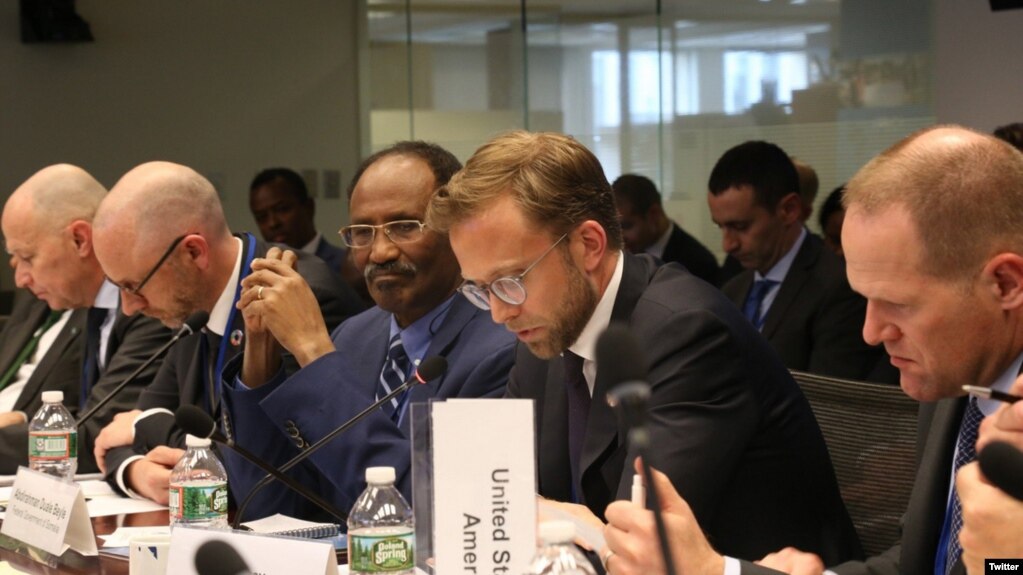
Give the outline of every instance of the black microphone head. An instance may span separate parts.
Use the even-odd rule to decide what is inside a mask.
[[[207,311],[200,310],[193,313],[187,317],[182,326],[182,330],[188,329],[186,333],[190,334],[196,332],[206,325],[209,319],[210,315]]]
[[[200,438],[209,438],[216,432],[216,425],[213,419],[202,409],[193,405],[186,404],[179,407],[175,413],[175,423],[187,433]]]
[[[196,571],[201,575],[237,575],[250,573],[249,567],[241,557],[233,546],[223,540],[211,540],[202,544],[196,552],[194,560]]]
[[[994,485],[1017,500],[1023,501],[1023,473],[1023,453],[1012,445],[1006,442],[996,441],[987,445],[978,455],[980,468],[985,477]]]
[[[446,358],[439,356],[432,356],[422,361],[417,368],[416,373],[416,377],[420,383],[425,383],[441,376],[446,372],[448,365]]]

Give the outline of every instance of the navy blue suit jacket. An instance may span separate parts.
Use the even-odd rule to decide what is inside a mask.
[[[238,444],[279,466],[321,438],[374,402],[377,382],[387,351],[391,313],[375,307],[342,323],[331,336],[338,351],[323,356],[286,379],[280,376],[255,390],[238,389],[235,379],[241,367],[241,354],[224,370],[224,400]],[[504,392],[514,357],[515,337],[458,294],[432,340],[425,357],[440,355],[448,360],[446,375],[412,389],[408,404],[455,397],[500,397]],[[325,446],[293,470],[293,476],[325,497],[346,512],[365,487],[364,476],[366,467],[386,465],[396,467],[396,484],[407,499],[411,491],[410,418],[407,413],[399,427],[380,409]],[[278,512],[301,516],[315,515],[305,501],[273,482],[253,499],[245,520]],[[263,472],[229,452],[225,456],[234,500],[242,501]]]

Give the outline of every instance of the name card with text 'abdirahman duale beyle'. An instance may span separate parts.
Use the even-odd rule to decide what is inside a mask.
[[[515,575],[526,572],[536,549],[536,497],[534,443],[533,404],[531,400],[493,399],[459,399],[431,404],[434,486],[434,548],[437,573],[447,574],[488,573]]]
[[[85,556],[94,556],[98,554],[95,537],[89,517],[87,506],[79,485],[23,467],[19,467],[12,489],[10,500],[0,533],[55,555],[60,555],[69,548]]]
[[[229,544],[238,554],[248,567],[248,572],[261,575],[311,575],[316,574],[335,575],[339,572],[332,539],[318,540],[260,535],[243,532],[190,528],[177,526],[172,529],[170,549],[168,557],[167,573],[177,575],[198,575],[195,564],[195,556],[200,546],[208,541],[219,540]]]

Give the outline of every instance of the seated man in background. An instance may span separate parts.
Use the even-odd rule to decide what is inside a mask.
[[[332,271],[368,300],[365,281],[352,264],[345,249],[330,243],[315,228],[315,200],[310,196],[304,179],[296,172],[287,168],[268,168],[258,173],[250,184],[249,206],[264,241],[279,243],[315,255],[325,261]]]
[[[625,247],[631,254],[648,253],[666,263],[677,262],[681,264],[694,275],[713,285],[717,285],[719,269],[716,259],[712,253],[695,238],[683,230],[679,225],[668,218],[664,211],[661,196],[653,182],[647,177],[636,174],[625,174],[616,179],[612,184],[619,213]]]
[[[243,282],[245,290],[239,305],[250,325],[243,361],[234,361],[225,372],[225,402],[241,443],[279,466],[409,379],[422,359],[443,355],[449,364],[445,375],[425,385],[415,386],[313,455],[304,470],[307,483],[347,512],[364,487],[364,469],[373,466],[395,466],[398,486],[407,499],[411,496],[409,405],[433,398],[502,396],[514,354],[514,338],[456,291],[462,277],[446,236],[422,225],[425,208],[434,191],[462,167],[452,153],[426,142],[400,142],[369,157],[359,168],[348,191],[352,224],[341,230],[378,306],[346,321],[330,334],[307,287],[284,260],[256,260],[253,273]],[[274,486],[263,491],[249,509],[260,515],[277,512],[299,515],[310,514],[293,507],[294,495]],[[235,498],[243,498],[263,472],[242,466],[232,453],[226,456]],[[279,372],[279,346],[293,354],[301,368],[289,377]]]
[[[229,231],[219,198],[210,182],[189,168],[167,162],[151,162],[136,167],[120,179],[101,204],[94,219],[95,252],[108,278],[120,288],[124,313],[155,317],[167,326],[177,330],[189,316],[198,311],[210,313],[205,329],[181,339],[170,351],[151,385],[142,392],[133,411],[120,414],[96,438],[96,456],[111,483],[127,493],[167,503],[169,473],[183,452],[184,433],[174,424],[173,412],[182,404],[199,405],[219,422],[221,410],[220,374],[224,364],[240,350],[245,338],[244,322],[234,306],[241,292],[239,284],[250,272],[252,260],[267,253],[268,246],[247,233],[236,236]],[[354,292],[334,276],[319,257],[305,256],[298,259],[298,270],[311,286],[328,324],[332,326],[361,310],[361,302]],[[234,435],[229,425],[224,425],[224,434]]]
[[[860,334],[865,312],[865,300],[850,289],[842,261],[805,228],[797,173],[789,157],[778,147],[767,142],[750,141],[731,148],[718,161],[710,174],[708,201],[713,220],[721,228],[723,249],[737,258],[745,270],[722,286],[722,290],[765,337],[789,369],[848,379],[865,379],[881,351],[866,344]]]
[[[127,316],[119,311],[117,288],[106,281],[93,249],[92,219],[106,192],[102,185],[79,167],[62,164],[41,169],[12,193],[4,206],[2,224],[5,243],[15,270],[15,282],[19,289],[12,314],[0,335],[0,474],[14,474],[19,465],[28,465],[28,421],[40,407],[42,391],[63,390],[65,406],[78,417],[102,399],[151,356],[172,334],[157,321],[139,316]],[[98,469],[92,453],[94,438],[116,413],[130,408],[161,365],[158,359],[78,429],[78,472],[91,473]],[[24,290],[31,291],[38,299],[30,298]]]
[[[851,285],[867,298],[869,311],[862,333],[870,344],[883,343],[900,372],[902,390],[921,403],[918,441],[919,467],[906,513],[900,545],[865,561],[840,564],[830,570],[840,575],[881,574],[949,574],[960,570],[959,519],[971,520],[951,481],[955,471],[975,458],[978,428],[983,417],[997,412],[998,425],[984,424],[991,437],[1023,437],[1022,403],[1010,410],[995,401],[964,397],[963,383],[1009,392],[1023,365],[1023,155],[998,139],[958,127],[935,127],[909,136],[869,162],[848,184],[845,199],[847,213],[842,234]],[[612,554],[609,566],[611,574],[663,573],[649,511],[618,501],[606,510],[610,522],[605,534]],[[683,573],[721,574],[722,558],[708,544],[688,507],[665,480],[660,482],[674,560]],[[762,559],[764,567],[742,562],[742,573],[774,573],[768,566],[790,573],[820,573],[828,560],[790,548]]]
[[[716,543],[739,554],[754,554],[802,541],[837,561],[859,556],[859,544],[839,494],[826,447],[808,403],[774,352],[726,298],[715,288],[674,264],[661,265],[652,256],[625,254],[613,192],[596,157],[577,141],[561,134],[513,132],[495,138],[477,150],[458,174],[434,196],[427,213],[427,225],[448,231],[464,277],[463,292],[516,335],[520,342],[506,395],[535,400],[539,495],[553,500],[584,504],[571,508],[595,521],[613,499],[630,496],[635,455],[605,397],[615,382],[595,360],[596,340],[613,321],[631,328],[649,361],[650,444],[656,460],[685,492]]]

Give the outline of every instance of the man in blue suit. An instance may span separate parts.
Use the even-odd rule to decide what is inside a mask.
[[[447,358],[448,370],[444,376],[409,390],[327,445],[294,471],[296,477],[347,511],[364,488],[364,469],[382,465],[396,467],[398,488],[408,497],[411,490],[409,404],[433,398],[466,397],[501,397],[513,360],[514,338],[456,291],[461,281],[460,270],[445,236],[426,228],[421,221],[432,192],[462,167],[454,156],[438,146],[421,142],[402,142],[368,157],[356,174],[348,191],[352,224],[341,230],[377,306],[343,323],[329,336],[305,282],[290,268],[292,253],[273,253],[253,263],[253,273],[243,282],[244,292],[239,303],[249,330],[244,356],[225,369],[225,402],[238,442],[278,465],[301,452],[408,378],[422,359],[438,355]],[[251,501],[252,517],[278,512],[309,516],[304,501],[272,485]],[[242,500],[264,473],[230,454],[225,454],[235,499]],[[294,355],[301,369],[287,379],[279,369],[281,348]]]

